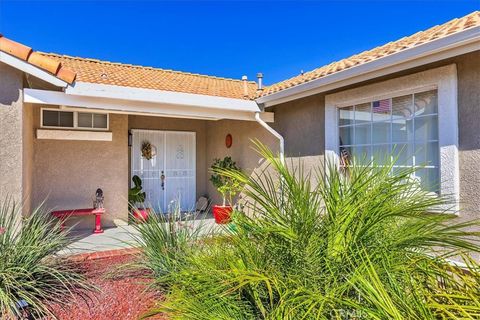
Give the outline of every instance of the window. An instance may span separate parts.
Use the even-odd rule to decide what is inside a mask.
[[[74,128],[74,112],[69,112],[61,111],[63,112],[52,110],[42,110],[42,126],[47,127],[59,127]]]
[[[338,113],[339,143],[339,154],[343,155],[343,161],[350,156],[354,156],[360,164],[366,164],[373,160],[380,164],[397,159],[394,168],[411,167],[418,168],[415,175],[425,189],[437,192],[439,191],[439,147],[438,124],[438,99],[436,90],[428,91],[368,102],[340,108]]]
[[[78,127],[81,128],[90,128],[103,129],[107,129],[108,120],[107,118],[107,114],[85,113],[80,113],[79,111],[78,116]]]
[[[425,187],[447,197],[454,205],[447,204],[442,208],[458,214],[460,195],[460,189],[458,149],[458,135],[457,72],[455,63],[440,67],[332,93],[325,96],[325,156],[331,160],[341,164],[344,153],[358,155],[378,161],[387,160],[374,156],[380,153],[385,155],[387,150],[396,152],[398,156],[397,167],[426,165],[425,168],[420,168],[416,176]]]
[[[98,113],[79,112],[73,111],[67,111],[56,109],[41,109],[41,126],[43,127],[66,128],[100,130],[108,130],[109,119],[108,114]]]

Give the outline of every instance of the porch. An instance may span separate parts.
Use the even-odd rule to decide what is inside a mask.
[[[125,225],[112,228],[106,228],[103,234],[92,234],[91,229],[76,230],[72,231],[70,235],[73,241],[63,250],[59,254],[71,255],[90,254],[94,253],[112,251],[124,249],[135,248],[135,245],[133,239],[138,234],[138,230],[133,225]],[[216,224],[211,214],[207,213],[208,214],[201,215],[193,219],[180,222],[184,227],[194,230],[200,230],[199,234],[218,233],[222,232],[222,226]]]
[[[173,109],[171,104],[136,101],[119,101],[112,97],[105,98],[77,92],[73,95],[34,89],[26,89],[24,100],[27,112],[31,113],[29,126],[33,135],[31,164],[32,170],[30,204],[33,208],[43,203],[48,210],[66,210],[92,207],[95,191],[99,188],[103,190],[106,213],[101,217],[105,234],[90,235],[94,222],[94,216],[70,217],[67,221],[67,227],[73,227],[78,238],[69,249],[75,252],[93,249],[97,251],[125,247],[124,239],[130,230],[128,208],[128,191],[133,186],[132,177],[137,174],[142,180],[142,187],[146,194],[146,205],[158,212],[168,212],[172,203],[177,201],[182,212],[194,211],[196,200],[204,196],[213,204],[222,202],[220,196],[209,180],[209,169],[215,158],[231,156],[244,171],[251,172],[259,166],[260,158],[251,148],[251,139],[258,139],[275,149],[278,145],[278,140],[255,120],[255,112],[268,122],[273,122],[273,114],[261,112],[252,100],[221,101],[222,106],[214,106],[218,101],[208,101],[212,106],[187,106],[184,101]],[[146,142],[150,143],[153,154],[149,157],[142,152],[142,144]],[[225,144],[227,135],[232,139],[231,145]],[[85,122],[92,124],[86,129]]]

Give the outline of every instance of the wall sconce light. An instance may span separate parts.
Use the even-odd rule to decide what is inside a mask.
[[[130,130],[128,132],[128,146],[131,147],[132,145],[132,134]]]

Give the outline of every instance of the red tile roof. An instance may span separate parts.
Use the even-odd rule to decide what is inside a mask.
[[[117,63],[106,61],[68,56],[49,53],[40,53],[43,57],[54,60],[76,72],[77,76],[76,81],[83,82],[150,89],[189,93],[243,99],[251,99],[255,97],[256,91],[256,83],[253,81],[246,82],[246,87],[249,97],[245,97],[245,85],[242,80],[232,79],[163,69],[136,65]]]
[[[245,82],[241,80],[217,77],[150,67],[118,63],[47,53],[33,51],[31,48],[0,35],[0,50],[38,67],[71,84],[75,81],[122,86],[153,89],[232,98],[245,99],[253,99],[256,94],[256,83],[252,81]]]
[[[419,45],[471,28],[480,26],[480,11],[476,11],[459,19],[454,19],[444,24],[435,26],[425,31],[422,31],[395,41],[386,44],[339,61],[330,63],[330,64],[280,82],[276,83],[265,88],[261,95],[265,96],[314,80],[324,77],[328,75],[370,62]]]

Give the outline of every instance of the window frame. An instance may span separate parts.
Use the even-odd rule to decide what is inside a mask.
[[[77,111],[65,110],[57,108],[51,108],[42,107],[40,110],[40,128],[56,129],[61,130],[71,130],[94,131],[109,131],[109,113],[103,112],[93,112],[89,110],[81,111]],[[47,111],[66,112],[73,113],[73,127],[51,126],[47,126],[43,125],[43,110]],[[78,113],[88,113],[92,115],[92,126],[93,124],[93,115],[96,114],[106,115],[107,119],[107,128],[81,127],[78,126]]]
[[[440,195],[448,197],[454,204],[441,209],[452,211],[458,214],[459,206],[459,189],[458,130],[457,73],[455,64],[446,66],[404,76],[326,95],[325,100],[325,154],[328,159],[339,165],[339,108],[411,94],[437,89],[438,107],[437,115],[438,119],[438,142],[440,151],[439,164],[440,185],[439,190]]]

